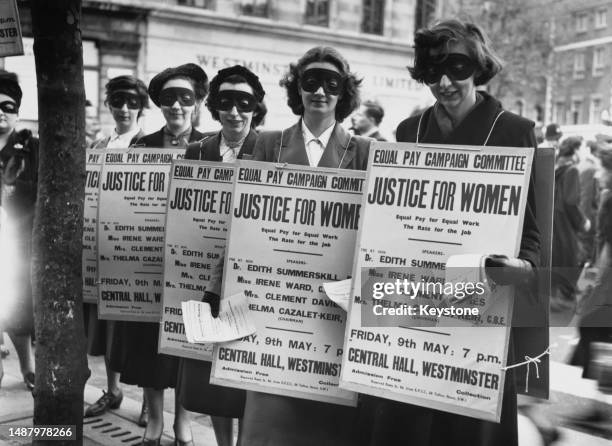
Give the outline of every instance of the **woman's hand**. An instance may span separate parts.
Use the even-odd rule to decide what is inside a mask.
[[[209,304],[211,308],[211,313],[214,318],[218,317],[220,305],[220,296],[214,293],[208,291],[204,291],[204,296],[201,301]]]
[[[488,278],[498,285],[512,285],[523,284],[531,281],[535,276],[535,272],[531,263],[525,260],[517,258],[510,258],[504,255],[489,255],[485,261],[485,268]]]

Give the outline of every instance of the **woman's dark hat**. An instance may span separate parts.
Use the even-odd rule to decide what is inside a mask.
[[[202,99],[203,96],[198,97],[201,91],[205,93],[207,90],[207,85],[208,77],[201,67],[192,63],[188,63],[180,66],[168,68],[164,70],[152,78],[148,88],[148,92],[151,99],[158,107],[160,106],[159,99],[159,95],[164,84],[170,79],[176,77],[187,77],[191,79],[195,82],[195,91],[197,99]]]
[[[23,94],[18,82],[18,76],[14,73],[3,70],[0,70],[0,93],[4,94],[14,99],[18,107],[20,107]]]
[[[211,91],[218,91],[219,86],[228,78],[231,76],[236,75],[243,77],[253,89],[254,95],[258,102],[262,101],[265,95],[265,91],[262,86],[257,75],[242,65],[236,65],[219,70],[216,76],[211,80]]]
[[[600,150],[598,155],[601,162],[602,167],[606,169],[607,170],[612,170],[612,147],[608,146],[607,146],[605,147],[604,147]]]

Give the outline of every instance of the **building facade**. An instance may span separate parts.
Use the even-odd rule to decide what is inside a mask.
[[[219,69],[236,64],[245,65],[259,76],[266,91],[266,103],[269,111],[264,127],[270,129],[284,128],[297,121],[286,104],[286,95],[278,83],[290,63],[296,61],[309,48],[319,45],[333,46],[347,58],[353,71],[363,78],[362,99],[375,99],[383,105],[386,114],[380,129],[390,138],[397,124],[415,109],[433,103],[433,98],[427,88],[414,82],[406,69],[413,57],[412,40],[415,26],[435,16],[435,2],[419,0],[125,0],[91,1],[84,0],[83,5],[82,33],[84,44],[86,95],[98,108],[103,129],[108,133],[112,128],[112,119],[103,103],[104,86],[108,79],[121,74],[135,74],[148,83],[153,76],[164,68],[190,62],[197,63],[212,77]],[[27,0],[19,3],[27,55],[4,59],[4,68],[19,73],[25,92],[22,119],[36,121],[36,95],[30,19]],[[143,125],[146,131],[155,131],[163,125],[162,113],[153,105],[145,114]],[[202,110],[198,128],[212,131],[220,126],[211,119],[207,110]]]
[[[585,124],[599,124],[609,122],[612,109],[612,72],[611,68],[612,46],[612,1],[586,0],[579,2],[563,2],[556,17],[556,29],[554,55],[554,71],[549,101],[552,112],[550,121],[564,125]]]

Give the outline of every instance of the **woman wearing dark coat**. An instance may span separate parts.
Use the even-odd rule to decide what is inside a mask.
[[[612,343],[612,329],[611,325],[612,317],[612,149],[607,148],[601,151],[602,173],[600,179],[601,193],[597,220],[596,255],[600,276],[590,295],[584,297],[584,305],[581,300],[580,339],[571,361],[572,365],[578,365],[583,367],[583,377],[592,379],[596,379],[591,369],[592,364],[591,345],[594,342]]]
[[[437,102],[421,114],[407,119],[398,125],[396,136],[398,142],[407,142],[486,146],[537,147],[533,130],[534,123],[504,110],[498,101],[486,93],[476,90],[475,86],[485,84],[501,69],[501,65],[490,48],[481,30],[475,25],[453,20],[448,20],[418,31],[415,36],[415,64],[411,71],[412,77],[430,88]],[[517,415],[517,403],[513,369],[509,369],[506,375],[500,424],[496,423],[364,395],[361,401],[361,428],[358,444],[371,446],[386,444],[413,446],[470,446],[474,445],[493,446],[518,446]],[[535,197],[530,183],[519,256],[515,259],[494,256],[487,261],[487,273],[494,282],[501,284],[522,282],[531,279],[534,267],[539,264],[540,240],[535,218]],[[511,335],[508,363],[513,363]],[[519,305],[524,296],[516,295],[515,305]]]
[[[174,388],[177,381],[179,358],[158,353],[159,323],[131,322],[121,322],[115,328],[116,334],[113,340],[111,367],[121,373],[121,383],[143,386],[149,413],[149,418],[142,445],[159,445],[163,427],[163,389]],[[167,69],[158,74],[151,80],[148,90],[151,100],[161,109],[167,124],[162,129],[139,140],[135,146],[162,148],[179,148],[201,139],[205,136],[193,128],[192,123],[202,101],[208,90],[208,80],[204,71],[196,64],[187,64]],[[193,445],[187,413],[176,397],[175,402],[175,444],[184,445]]]
[[[580,175],[577,166],[577,152],[581,144],[581,138],[575,137],[569,137],[562,141],[559,147],[555,169],[554,214],[552,257],[552,289],[551,310],[561,310],[574,307],[575,301],[575,286],[580,273],[579,244],[579,232],[590,230],[590,222],[583,213],[580,207]]]
[[[105,102],[115,122],[115,127],[111,134],[96,141],[92,144],[91,149],[120,148],[127,148],[145,135],[137,123],[144,109],[148,107],[149,99],[146,85],[139,79],[130,75],[122,75],[109,80],[105,87],[106,93]],[[85,410],[84,417],[100,416],[108,410],[120,407],[123,397],[119,384],[119,374],[111,369],[109,365],[115,322],[98,319],[97,304],[83,303],[84,310],[85,330],[87,337],[87,354],[93,356],[104,356],[107,379],[107,389],[99,399]],[[146,412],[142,412],[137,423],[142,426],[146,426]]]
[[[315,47],[305,53],[297,63],[292,65],[280,84],[287,89],[289,107],[301,118],[295,125],[282,131],[264,132],[258,137],[254,151],[254,160],[304,165],[314,167],[326,167],[359,170],[366,170],[370,139],[351,135],[339,124],[352,113],[359,103],[359,81],[351,71],[347,62],[335,49],[328,47]],[[357,413],[356,408],[260,392],[248,391],[239,442],[241,446],[296,446],[327,445],[332,446],[352,445]]]
[[[188,146],[185,159],[195,159],[222,162],[230,162],[252,156],[257,134],[254,128],[265,118],[266,110],[262,106],[265,92],[257,76],[245,67],[237,65],[219,71],[210,83],[210,91],[206,104],[214,119],[221,122],[222,130]],[[246,394],[244,390],[214,385],[209,383],[211,368],[211,362],[182,358],[180,362],[177,387],[180,402],[187,410],[210,415],[218,446],[233,446],[233,418],[242,418]],[[208,286],[217,290],[215,302],[210,292],[204,298],[211,303],[213,314],[218,313],[218,289],[220,282]],[[215,277],[220,277],[222,270],[221,266]]]
[[[0,70],[0,174],[2,217],[1,226],[2,248],[0,253],[3,257],[1,276],[2,290],[0,295],[3,305],[0,315],[0,333],[7,331],[16,349],[25,386],[29,390],[33,389],[35,380],[31,346],[31,336],[34,332],[34,316],[31,278],[32,242],[32,233],[37,193],[38,153],[38,139],[33,137],[29,130],[15,131],[22,97],[22,92],[15,74]],[[3,376],[2,360],[0,358],[0,384]]]

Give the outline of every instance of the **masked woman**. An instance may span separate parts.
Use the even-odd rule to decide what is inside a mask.
[[[128,75],[112,78],[106,85],[106,95],[105,102],[116,124],[111,135],[102,138],[94,142],[90,148],[127,148],[145,135],[138,125],[138,120],[149,103],[146,85],[138,78]],[[84,304],[86,328],[88,343],[88,354],[94,356],[104,355],[107,380],[107,391],[93,404],[86,409],[85,417],[99,416],[109,409],[115,409],[119,407],[122,401],[123,395],[119,385],[119,374],[111,370],[109,363],[115,322],[98,319],[97,308],[96,304]],[[145,426],[145,415],[141,414],[139,424]]]
[[[265,92],[257,76],[245,67],[237,65],[219,71],[210,83],[210,90],[206,105],[215,120],[221,123],[222,129],[217,133],[187,146],[186,159],[195,159],[224,162],[232,162],[252,154],[257,135],[253,129],[262,121],[265,115],[265,109],[262,105]],[[244,411],[245,391],[209,384],[211,362],[186,359],[181,359],[177,389],[180,402],[187,410],[210,415],[219,446],[233,446],[233,418],[241,418]],[[218,279],[208,287],[214,290],[206,294],[206,299],[211,305],[213,314],[218,313],[220,281]],[[220,279],[222,268],[213,276]]]
[[[121,382],[143,387],[149,412],[149,418],[143,441],[144,445],[159,445],[163,427],[163,392],[166,387],[174,388],[176,384],[179,358],[157,353],[158,347],[159,323],[131,322],[124,322],[113,340],[111,367],[121,373]],[[208,90],[208,81],[205,72],[196,64],[187,64],[167,69],[156,75],[150,82],[148,92],[152,101],[160,107],[167,123],[159,131],[143,137],[135,145],[158,148],[175,148],[186,147],[189,143],[202,139],[204,135],[193,128],[193,121]],[[191,432],[187,413],[176,397],[174,426],[175,436],[175,444],[192,445]]]
[[[484,85],[500,71],[501,63],[492,50],[482,31],[475,25],[454,20],[436,23],[432,28],[418,30],[415,35],[415,61],[410,71],[414,80],[427,85],[436,99],[436,103],[421,114],[407,119],[400,123],[396,132],[397,142],[405,142],[482,146],[537,147],[532,122],[504,110],[499,101],[483,91],[477,91],[476,87]],[[388,444],[418,446],[473,445],[518,446],[517,421],[517,401],[513,370],[506,373],[500,424],[392,401],[367,397],[362,398],[362,406],[368,409],[369,430],[361,435],[361,443],[369,445]],[[522,283],[532,279],[533,269],[539,262],[540,239],[534,215],[535,201],[532,184],[530,185],[518,258],[508,258],[504,256],[489,256],[486,266],[490,279],[499,284]],[[525,296],[516,294],[515,307]],[[513,363],[511,352],[508,363]]]
[[[22,97],[22,92],[16,74],[0,70],[0,159],[1,189],[0,254],[2,261],[0,273],[2,311],[0,313],[0,332],[7,331],[17,351],[21,371],[26,388],[32,391],[35,378],[31,347],[31,336],[34,331],[34,319],[31,277],[32,235],[37,190],[38,156],[38,141],[29,130],[16,131]],[[0,383],[3,375],[2,363],[0,358]]]
[[[339,52],[329,47],[315,47],[305,53],[296,64],[291,64],[281,84],[287,91],[289,108],[300,118],[295,125],[282,131],[266,132],[259,135],[254,150],[254,160],[285,163],[317,167],[324,167],[359,170],[366,170],[370,140],[359,136],[351,136],[340,124],[359,105],[359,88],[360,82],[350,70],[349,64]],[[307,400],[251,391],[248,391],[239,443],[244,446],[280,445],[341,445],[350,444],[356,412],[354,408]]]

